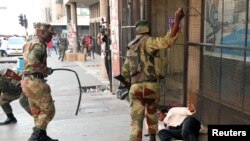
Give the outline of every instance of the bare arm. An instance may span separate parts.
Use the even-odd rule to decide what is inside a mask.
[[[179,8],[175,13],[175,20],[169,32],[163,37],[149,37],[147,41],[146,42],[146,48],[148,52],[154,52],[156,50],[167,48],[172,46],[175,42],[178,37],[179,27],[179,25],[184,16],[183,8]]]
[[[179,29],[179,25],[184,16],[183,8],[179,8],[175,13],[175,20],[173,25],[171,29],[170,36],[170,37],[174,37],[177,33]]]

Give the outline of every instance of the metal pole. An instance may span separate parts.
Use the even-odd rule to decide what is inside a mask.
[[[110,53],[108,53],[108,59],[107,57],[108,61],[108,66],[109,70],[106,71],[109,71],[108,76],[110,83],[110,92],[112,92],[112,68],[111,57],[110,42],[110,26],[109,28],[110,22],[110,5],[109,0],[105,1],[107,2],[107,22],[106,20],[107,24],[107,43],[109,47]]]
[[[140,0],[140,19],[143,20],[144,18],[144,0]]]
[[[135,28],[135,26],[121,26],[121,28]]]

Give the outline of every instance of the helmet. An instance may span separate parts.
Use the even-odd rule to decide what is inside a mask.
[[[136,34],[149,33],[149,22],[146,20],[143,20],[136,22],[135,28],[136,30]]]

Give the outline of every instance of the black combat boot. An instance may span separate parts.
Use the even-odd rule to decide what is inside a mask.
[[[39,129],[35,127],[33,128],[33,132],[31,136],[28,141],[59,141],[56,139],[52,139],[48,136],[47,135],[46,131],[41,129]]]
[[[32,132],[31,136],[28,141],[39,141],[40,136],[41,132],[40,129],[39,129],[35,127],[33,129],[33,134]]]
[[[6,125],[14,123],[18,122],[17,121],[13,114],[14,113],[9,113],[7,114],[7,118],[4,122],[0,122],[0,125]]]
[[[44,131],[43,129],[42,134],[41,140],[42,139],[41,141],[60,141],[57,139],[51,139],[48,135],[47,137],[47,133],[45,129]]]
[[[150,134],[149,137],[149,141],[156,141],[156,137],[155,134]]]

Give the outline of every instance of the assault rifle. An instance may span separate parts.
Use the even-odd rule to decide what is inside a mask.
[[[114,78],[121,82],[123,85],[124,86],[119,86],[118,90],[119,89],[123,89],[126,88],[127,90],[121,94],[120,99],[123,100],[128,96],[131,85],[131,84],[125,81],[124,77],[120,74],[115,76],[114,77]]]

